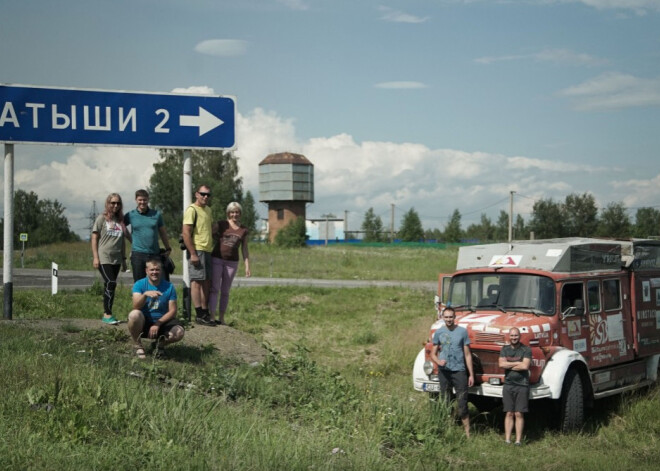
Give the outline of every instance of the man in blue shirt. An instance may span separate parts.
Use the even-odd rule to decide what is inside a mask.
[[[436,330],[433,337],[433,346],[431,354],[431,360],[438,365],[441,394],[444,400],[449,401],[453,387],[455,391],[459,414],[467,437],[470,437],[470,423],[467,403],[468,397],[468,388],[474,385],[474,377],[469,338],[466,329],[455,324],[455,311],[450,306],[443,311],[442,317],[446,324]]]
[[[128,329],[133,341],[135,352],[138,358],[143,359],[147,357],[141,341],[142,337],[156,340],[156,355],[161,357],[164,353],[164,345],[180,341],[184,335],[184,329],[176,318],[177,312],[177,295],[174,285],[168,281],[162,279],[162,262],[158,259],[151,259],[146,262],[147,277],[134,283],[132,293],[133,309],[128,316]]]
[[[146,277],[145,265],[148,259],[161,257],[158,236],[163,240],[166,256],[171,255],[171,247],[161,213],[156,210],[149,208],[149,195],[146,190],[140,189],[135,192],[136,208],[125,214],[124,223],[129,230],[131,245],[131,264],[134,282]],[[169,274],[163,273],[164,278],[169,281]]]

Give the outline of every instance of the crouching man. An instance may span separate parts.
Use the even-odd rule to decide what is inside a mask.
[[[128,329],[133,341],[136,356],[141,359],[146,358],[145,350],[142,344],[142,337],[155,340],[155,355],[161,358],[164,354],[164,345],[180,341],[184,335],[184,329],[176,318],[177,312],[177,297],[175,288],[173,284],[163,279],[162,270],[162,262],[158,259],[151,259],[146,262],[146,277],[136,281],[133,286],[132,294],[133,308],[128,317]]]

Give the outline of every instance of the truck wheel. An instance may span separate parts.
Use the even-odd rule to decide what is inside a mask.
[[[577,370],[572,368],[567,372],[562,389],[561,397],[559,400],[559,428],[562,433],[568,433],[572,431],[578,430],[583,426],[584,418],[584,401],[582,380]]]

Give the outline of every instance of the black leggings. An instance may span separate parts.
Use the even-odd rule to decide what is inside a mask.
[[[120,265],[106,264],[101,264],[99,267],[99,271],[103,279],[104,285],[103,299],[104,313],[107,314],[112,315],[112,310],[116,287],[116,282],[120,269]]]

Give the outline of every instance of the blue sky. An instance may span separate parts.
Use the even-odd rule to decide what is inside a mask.
[[[3,0],[0,21],[0,83],[154,92],[193,91],[236,96],[238,110],[236,151],[245,185],[258,198],[258,163],[271,152],[302,152],[315,166],[315,202],[308,207],[308,217],[348,212],[349,228],[356,230],[369,206],[389,225],[391,204],[395,204],[395,227],[407,209],[416,208],[425,228],[443,228],[455,207],[463,213],[463,227],[479,221],[482,212],[495,220],[500,210],[508,211],[509,191],[516,191],[514,211],[528,218],[535,199],[563,200],[568,193],[593,193],[600,208],[619,200],[632,209],[660,204],[660,0],[411,0],[407,1],[335,0],[93,0],[87,1]],[[16,187],[63,202],[72,227],[82,235],[92,201],[102,202],[109,191],[119,191],[130,204],[134,190],[147,185],[157,153],[149,149],[16,145]],[[258,210],[265,217],[266,207],[259,203]]]

